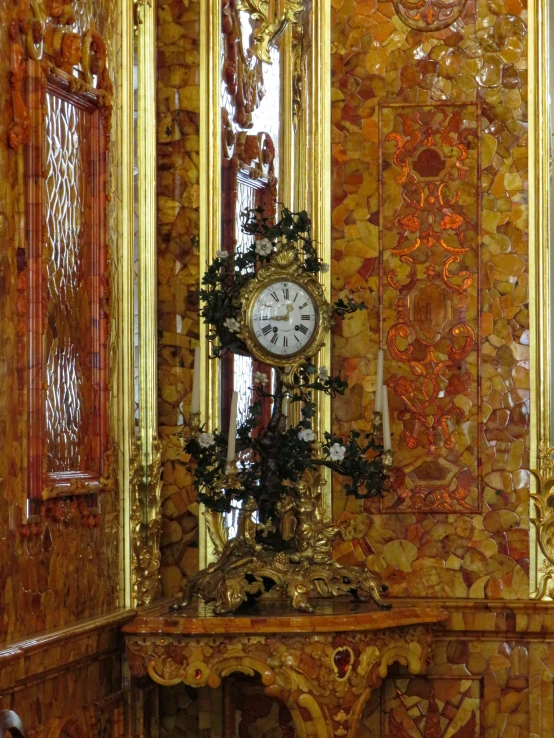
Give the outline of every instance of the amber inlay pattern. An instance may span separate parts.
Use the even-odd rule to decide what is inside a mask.
[[[479,505],[478,478],[479,463],[477,430],[479,425],[478,348],[479,221],[478,170],[479,110],[476,104],[456,105],[409,106],[382,105],[380,120],[381,142],[380,180],[381,304],[381,329],[391,363],[387,373],[390,403],[397,447],[402,449],[403,465],[393,468],[391,493],[383,500],[383,510],[433,511],[477,510]]]

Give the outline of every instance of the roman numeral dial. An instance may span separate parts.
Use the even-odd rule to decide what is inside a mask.
[[[258,344],[270,354],[280,358],[292,357],[306,348],[314,336],[318,325],[318,309],[309,291],[298,282],[285,279],[272,282],[256,295],[250,313],[251,329]]]

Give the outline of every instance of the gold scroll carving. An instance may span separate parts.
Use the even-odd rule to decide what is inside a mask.
[[[276,42],[280,35],[284,32],[288,25],[294,25],[298,20],[298,16],[303,9],[303,0],[284,0],[280,3],[271,2],[267,0],[237,0],[237,9],[247,12],[253,20],[258,22],[258,26],[254,31],[254,53],[262,62],[271,63],[269,47]]]
[[[161,557],[160,548],[161,528],[161,458],[162,446],[160,441],[156,439],[152,445],[152,461],[146,470],[141,462],[142,456],[139,443],[136,444],[131,463],[130,489],[131,501],[130,527],[132,536],[132,579],[133,601],[138,606],[150,604],[160,593],[160,569]]]
[[[531,595],[537,599],[554,598],[554,466],[554,448],[549,448],[547,444],[543,442],[538,446],[538,470],[531,471],[536,481],[536,490],[530,494],[531,504],[535,511],[535,515],[530,518],[536,529],[537,543],[544,560],[538,566],[536,591]]]
[[[354,738],[365,705],[373,689],[379,687],[393,662],[406,666],[410,674],[425,673],[431,658],[432,633],[428,625],[358,633],[342,633],[339,642],[335,634],[277,636],[229,634],[205,637],[127,636],[127,657],[131,673],[135,677],[149,675],[158,685],[169,686],[182,682],[193,687],[209,686],[217,689],[223,678],[234,673],[260,677],[265,694],[286,704],[292,715],[297,734],[328,738],[331,734],[339,738]]]

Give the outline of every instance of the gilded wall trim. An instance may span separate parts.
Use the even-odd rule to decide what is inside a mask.
[[[307,23],[309,30],[310,43],[305,45],[305,39],[298,39],[296,43],[303,42],[302,52],[306,55],[306,95],[304,104],[307,108],[302,128],[297,130],[295,153],[297,159],[306,151],[308,156],[307,181],[303,183],[305,191],[309,193],[309,212],[312,219],[314,239],[318,244],[320,255],[325,263],[331,264],[332,239],[331,234],[331,15],[331,0],[320,0],[310,5]],[[323,438],[325,432],[331,430],[331,396],[319,398],[316,418],[318,437]],[[332,479],[330,470],[325,469],[323,476],[322,503],[329,516],[332,509]],[[320,351],[317,360],[318,366],[324,366],[331,370],[331,334]],[[331,284],[331,270],[322,276],[323,293],[328,302],[332,303]],[[302,84],[299,72],[302,68],[302,59],[298,54],[292,58],[295,87]]]
[[[133,474],[132,459],[135,441],[135,399],[133,334],[134,322],[134,189],[133,169],[134,165],[134,101],[133,78],[134,53],[132,0],[121,0],[118,7],[118,23],[121,34],[118,75],[115,99],[115,118],[116,124],[111,153],[111,169],[114,209],[113,218],[109,223],[109,242],[113,265],[113,303],[111,337],[112,389],[110,407],[110,417],[114,441],[114,461],[116,465],[119,496],[119,528],[121,532],[120,559],[120,605],[128,606],[132,605],[131,582],[132,543],[131,522],[131,479]]]
[[[147,453],[143,455],[141,445],[137,443],[132,460],[132,470],[130,486],[131,494],[131,509],[130,524],[132,540],[132,601],[135,606],[149,605],[160,595],[160,566],[161,560],[160,543],[162,526],[160,501],[162,484],[160,472],[162,446],[159,440],[152,442]],[[152,459],[147,467],[143,462],[144,455]]]
[[[157,319],[156,170],[156,151],[152,143],[156,138],[156,113],[155,109],[156,89],[156,19],[154,3],[142,2],[136,5],[135,46],[135,61],[138,69],[136,123],[136,164],[139,172],[137,193],[138,201],[134,204],[137,221],[134,258],[139,261],[136,267],[138,286],[138,338],[136,350],[138,354],[138,409],[134,409],[137,422],[137,437],[133,445],[130,469],[130,535],[132,540],[131,553],[131,603],[138,606],[149,604],[160,594],[161,532],[161,463],[162,447],[157,435],[158,412],[157,397]]]
[[[552,335],[551,260],[550,252],[551,206],[551,129],[549,103],[550,91],[550,16],[548,0],[534,0],[529,7],[529,55],[530,69],[529,92],[530,130],[529,149],[529,178],[533,186],[533,196],[529,198],[530,258],[531,410],[531,465],[533,469],[531,484],[531,547],[530,588],[532,597],[540,599],[554,597],[552,582],[554,574],[554,511],[552,507],[554,478],[551,392],[553,339]]]
[[[221,99],[220,95],[221,75],[221,14],[218,4],[212,0],[200,0],[200,110],[204,112],[200,117],[200,171],[199,180],[201,200],[205,205],[200,211],[200,237],[199,241],[200,281],[207,264],[212,261],[221,241],[221,197],[216,194],[221,192],[221,163],[222,151],[221,128]],[[209,362],[206,326],[200,321],[199,334],[201,353],[201,376],[208,380],[201,383],[200,398],[201,416],[209,432],[218,425],[219,407],[219,379],[218,362]],[[206,525],[203,506],[200,506],[199,523],[199,569],[204,569],[213,557],[213,546]],[[213,193],[210,197],[202,197],[202,193]]]

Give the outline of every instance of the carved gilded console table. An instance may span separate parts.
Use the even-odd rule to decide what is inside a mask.
[[[354,738],[365,705],[373,689],[380,685],[393,662],[406,666],[411,674],[425,673],[430,663],[433,638],[432,625],[447,618],[447,614],[438,608],[405,607],[382,612],[367,604],[334,600],[317,602],[318,611],[313,614],[301,614],[277,603],[265,603],[250,615],[213,616],[209,607],[199,604],[175,613],[163,608],[140,615],[124,628],[128,664],[132,677],[149,676],[160,685],[169,686],[182,682],[194,687],[218,687],[224,677],[237,673],[260,676],[266,694],[285,703],[290,710],[298,738],[313,736],[317,738]]]

